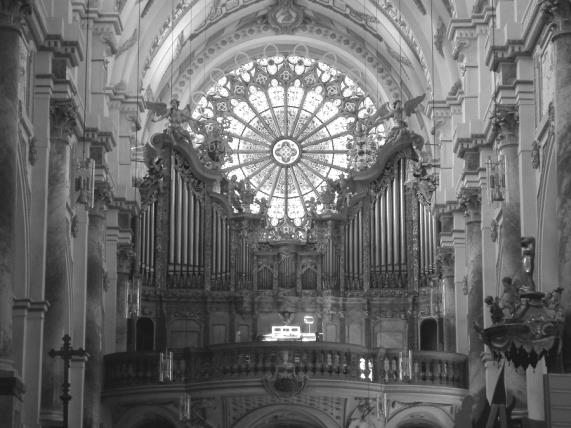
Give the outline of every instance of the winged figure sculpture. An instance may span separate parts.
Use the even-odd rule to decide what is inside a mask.
[[[391,128],[398,127],[408,127],[405,118],[409,117],[416,109],[421,102],[425,99],[426,94],[422,94],[403,103],[399,100],[392,102],[387,102],[378,107],[377,111],[369,119],[371,122],[371,127],[375,127],[388,120],[392,120],[392,124]]]
[[[154,115],[151,119],[154,122],[159,122],[168,118],[169,124],[166,131],[170,131],[173,135],[181,137],[190,142],[192,141],[192,137],[188,131],[182,126],[187,123],[194,134],[206,134],[203,124],[198,120],[193,118],[189,104],[183,109],[179,109],[180,102],[176,99],[173,99],[169,108],[166,103],[158,102],[146,102],[147,109],[152,111]]]

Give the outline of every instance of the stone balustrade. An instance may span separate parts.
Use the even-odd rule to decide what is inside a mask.
[[[254,342],[250,343],[214,345],[206,349],[173,349],[173,383],[198,382],[226,379],[262,378],[273,373],[282,366],[294,367],[297,374],[302,374],[314,379],[329,379],[366,382],[371,381],[387,384],[409,384],[434,385],[461,388],[467,388],[467,357],[459,354],[422,351],[412,351],[412,362],[408,361],[408,351],[379,349],[370,349],[356,345],[321,342]],[[155,384],[159,384],[159,352],[132,352],[112,354],[105,356],[105,389],[118,387]]]

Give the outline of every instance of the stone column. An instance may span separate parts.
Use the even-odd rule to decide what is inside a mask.
[[[554,33],[552,37],[555,64],[554,69],[554,94],[553,105],[554,121],[553,125],[555,149],[557,164],[557,216],[559,220],[558,232],[559,236],[558,248],[559,262],[559,286],[564,288],[562,295],[562,301],[565,313],[565,322],[563,344],[563,362],[566,373],[571,371],[571,284],[568,280],[571,276],[571,223],[571,162],[571,105],[569,101],[571,97],[571,4],[567,1],[543,0],[542,4],[547,15],[554,24]]]
[[[100,422],[100,406],[103,378],[103,303],[104,269],[105,219],[104,210],[106,195],[103,189],[95,188],[95,203],[89,214],[87,274],[87,302],[86,325],[86,350],[90,356],[86,364],[85,377],[84,410],[83,428],[99,428]]]
[[[455,294],[454,271],[454,251],[452,247],[444,248],[440,247],[438,251],[438,264],[440,268],[440,272],[443,301],[443,334],[444,352],[456,352],[456,348],[455,331],[456,327],[455,310]]]
[[[520,210],[519,169],[518,146],[518,114],[515,106],[498,106],[494,114],[494,121],[498,131],[496,146],[500,154],[504,172],[505,184],[504,199],[501,203],[502,214],[500,240],[500,280],[505,277],[513,277],[519,270],[521,266],[520,241],[521,233]]]
[[[519,116],[516,106],[503,106],[499,105],[494,113],[494,121],[498,131],[496,145],[502,158],[505,175],[505,186],[504,199],[501,203],[502,217],[499,237],[500,251],[500,280],[506,277],[512,278],[521,268],[521,258],[520,241],[522,234],[521,230],[520,207],[519,138],[518,134],[519,126]],[[516,409],[526,409],[526,385],[525,376],[510,366],[505,369],[506,388],[516,399]],[[488,385],[488,389],[494,389],[495,381],[493,385]],[[502,290],[498,290],[501,296]]]
[[[15,259],[16,239],[20,238],[15,235],[17,184],[17,156],[19,140],[18,130],[19,122],[18,74],[20,70],[21,22],[26,14],[30,13],[29,5],[23,1],[12,0],[0,2],[0,59],[0,94],[2,101],[0,105],[0,165],[0,180],[2,184],[0,192],[0,261],[0,411],[8,428],[20,423],[15,412],[20,413],[22,382],[15,374],[12,338],[12,318],[13,288],[15,280]]]
[[[466,268],[468,295],[467,332],[465,332],[469,339],[469,348],[468,352],[469,362],[469,389],[474,401],[472,412],[472,420],[477,420],[481,414],[486,404],[484,366],[481,359],[484,348],[483,342],[474,328],[474,322],[483,327],[483,303],[482,276],[482,243],[481,220],[481,192],[479,188],[463,188],[459,195],[460,205],[465,209],[466,223]]]
[[[124,320],[124,315],[119,313],[117,300],[118,290],[118,278],[117,251],[119,238],[118,209],[112,209],[108,206],[106,210],[106,231],[104,255],[105,262],[104,295],[104,300],[105,316],[103,320],[104,328],[103,335],[104,339],[103,354],[116,352],[116,331],[118,324]]]
[[[48,198],[48,221],[46,241],[45,294],[49,309],[45,317],[44,348],[46,352],[52,349],[60,349],[63,336],[69,333],[71,308],[70,295],[70,262],[71,222],[67,209],[70,193],[70,147],[69,143],[72,129],[75,124],[76,107],[71,100],[51,100],[51,145],[49,157]],[[62,420],[61,386],[63,381],[63,369],[61,359],[44,356],[42,367],[41,421],[43,425],[50,426],[59,424]]]
[[[75,229],[71,232],[74,238],[73,243],[74,258],[73,269],[73,285],[74,289],[73,298],[71,335],[73,339],[73,348],[85,348],[86,330],[87,292],[86,288],[87,278],[88,223],[89,219],[88,209],[85,205],[77,203],[75,207]],[[69,427],[81,427],[83,419],[85,371],[86,357],[73,357],[70,366],[70,394],[72,398],[69,408]]]

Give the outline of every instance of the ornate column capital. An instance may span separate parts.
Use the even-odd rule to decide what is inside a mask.
[[[463,187],[457,195],[458,202],[460,207],[464,210],[466,216],[473,220],[479,220],[480,215],[481,203],[481,188],[471,188]]]
[[[552,21],[569,19],[571,11],[571,0],[540,0],[539,5],[540,9],[547,15],[548,19]]]
[[[502,146],[502,143],[507,143],[507,136],[517,134],[519,122],[519,114],[516,105],[497,105],[491,117],[492,123],[497,134],[497,138]]]
[[[27,15],[32,13],[31,0],[0,0],[0,26],[12,26],[19,27]]]
[[[73,131],[78,127],[79,123],[77,116],[77,109],[74,101],[70,99],[65,99],[61,100],[57,99],[52,99],[50,104],[51,136],[52,141],[68,142],[68,137],[73,134]]]
[[[136,253],[134,249],[131,245],[120,245],[117,249],[117,271],[120,273],[128,274],[131,272],[135,262]]]

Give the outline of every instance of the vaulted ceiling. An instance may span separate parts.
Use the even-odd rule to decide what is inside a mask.
[[[127,0],[120,6],[124,30],[118,43],[110,78],[110,85],[123,87],[129,94],[136,91],[137,75],[142,76],[140,87],[146,99],[166,101],[173,95],[180,99],[182,105],[191,104],[225,72],[252,59],[282,53],[313,57],[344,71],[367,91],[372,98],[380,102],[427,92],[427,99],[443,99],[458,77],[456,64],[451,57],[451,49],[445,33],[450,19],[471,9],[477,0],[191,0]],[[291,26],[280,26],[276,19],[280,7],[298,14]]]

